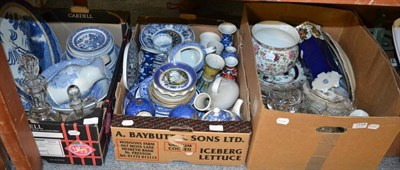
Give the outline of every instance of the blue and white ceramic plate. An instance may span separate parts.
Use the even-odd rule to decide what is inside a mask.
[[[76,30],[68,36],[67,44],[71,51],[73,51],[77,53],[86,53],[84,54],[96,52],[95,53],[105,50],[104,51],[110,50],[109,49],[114,44],[112,34],[106,29],[101,27],[95,26],[85,26],[87,27],[82,27]]]
[[[173,39],[173,46],[174,46],[183,42],[194,41],[195,41],[195,35],[193,31],[190,26],[181,24],[158,24],[154,23],[156,24],[149,24],[145,26],[140,34],[139,40],[141,45],[142,46],[148,48],[154,48],[154,44],[152,40],[152,37],[157,34],[162,33],[166,33],[170,35]]]
[[[123,60],[123,65],[122,80],[125,88],[128,90],[135,84],[139,76],[139,66],[140,68],[138,49],[136,42],[132,41],[125,46]]]
[[[191,89],[196,84],[197,78],[196,72],[194,71],[192,67],[187,64],[178,62],[174,63],[168,63],[164,65],[161,66],[154,74],[154,82],[157,86],[158,87],[167,91],[177,92]]]
[[[87,65],[93,62],[92,60],[71,59],[73,60],[71,60],[63,61],[56,64],[43,71],[42,76],[44,76],[48,82],[48,80],[50,80],[62,70],[66,67],[70,65],[77,65],[82,66]],[[94,97],[99,101],[103,100],[106,96],[110,85],[111,84],[112,74],[110,70],[106,68],[106,73],[107,79],[104,79],[99,81],[93,85],[90,92],[87,96],[93,96]],[[61,112],[68,113],[73,111],[74,110],[69,107],[69,102],[63,103],[59,105],[55,103],[55,102],[51,100],[50,96],[48,96],[47,95],[49,104],[51,105],[54,110]],[[90,106],[85,106],[85,108],[89,108],[94,106],[88,105]],[[86,97],[86,96],[82,96],[82,97]]]
[[[13,75],[23,105],[27,111],[30,107],[30,97],[23,90],[22,81],[24,77],[21,69],[20,68],[19,58],[25,54],[30,53],[34,55],[39,59],[40,69],[43,70],[60,61],[61,51],[58,41],[56,37],[48,25],[44,21],[33,14],[28,8],[30,8],[14,2],[10,2],[3,5],[0,10],[0,40],[7,58],[9,66]]]

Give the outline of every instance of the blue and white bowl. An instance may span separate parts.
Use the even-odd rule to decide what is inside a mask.
[[[189,65],[197,72],[201,70],[204,67],[205,63],[204,59],[206,54],[212,52],[210,51],[206,51],[205,47],[200,44],[201,43],[193,42],[185,42],[177,45],[171,49],[169,54],[168,57],[168,61],[171,62],[181,62]]]
[[[82,27],[76,30],[68,36],[66,50],[66,57],[70,59],[90,59],[101,58],[106,66],[110,69],[114,68],[116,62],[119,49],[115,44],[112,34],[106,29],[102,27],[94,26],[85,26],[87,27]]]
[[[193,106],[189,105],[179,105],[172,109],[168,117],[179,118],[196,119],[198,119],[198,113],[196,109]]]
[[[168,63],[162,66],[155,72],[154,77],[154,82],[157,87],[165,91],[174,92],[179,92],[189,90],[195,87],[196,82],[197,78],[196,72],[188,65],[184,63],[181,63],[178,62],[174,63]]]

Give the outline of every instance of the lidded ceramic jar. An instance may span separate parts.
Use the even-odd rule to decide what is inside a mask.
[[[272,76],[284,73],[294,66],[299,54],[299,49],[298,44],[300,40],[300,37],[296,29],[290,25],[283,22],[277,21],[263,21],[254,25],[252,29],[253,45],[253,49],[255,53],[257,67],[257,71],[267,76]]]

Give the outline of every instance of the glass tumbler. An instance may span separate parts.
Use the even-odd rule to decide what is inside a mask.
[[[303,95],[301,90],[299,89],[289,89],[284,91],[280,90],[273,90],[269,91],[266,95],[266,105],[268,109],[282,111],[288,112],[292,113],[299,112],[301,108],[301,103],[303,99]]]

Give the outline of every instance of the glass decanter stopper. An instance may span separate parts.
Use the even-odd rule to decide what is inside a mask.
[[[47,100],[47,85],[46,80],[43,76],[39,74],[39,62],[38,58],[31,54],[27,54],[22,56],[20,60],[21,65],[24,77],[23,82],[25,92],[30,95],[32,104],[32,106],[29,111],[29,119],[34,122],[47,121],[62,122],[62,118],[60,114],[52,109],[50,105]]]
[[[93,105],[94,107],[97,103],[97,100],[93,97],[90,96],[84,99],[81,98],[81,95],[79,87],[75,85],[70,85],[67,90],[68,95],[70,99],[70,108],[73,109],[73,113],[72,113],[67,117],[66,122],[79,120],[91,114],[92,112],[92,110],[84,110],[85,106]]]

